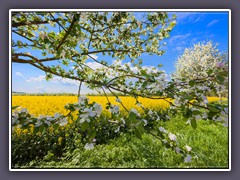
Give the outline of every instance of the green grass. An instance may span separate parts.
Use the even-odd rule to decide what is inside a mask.
[[[177,139],[180,145],[188,145],[192,147],[192,151],[198,156],[198,159],[193,159],[193,161],[189,163],[184,163],[180,155],[169,149],[165,149],[159,140],[148,134],[144,134],[142,140],[138,139],[133,135],[127,134],[123,134],[119,137],[111,140],[106,144],[97,145],[93,150],[84,150],[84,145],[80,143],[74,151],[68,151],[57,159],[52,157],[51,153],[50,153],[42,159],[37,159],[25,164],[25,167],[32,168],[228,168],[228,128],[224,127],[220,124],[212,124],[208,121],[199,121],[197,129],[193,129],[190,125],[186,125],[186,120],[178,115],[167,122],[159,122],[159,126],[164,126],[169,131],[177,135]]]

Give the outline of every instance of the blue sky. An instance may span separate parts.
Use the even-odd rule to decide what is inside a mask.
[[[169,75],[175,71],[174,64],[178,57],[184,52],[184,48],[191,47],[193,44],[204,41],[211,40],[215,43],[219,43],[218,48],[222,53],[228,51],[228,12],[170,12],[169,14],[177,14],[177,25],[175,26],[170,34],[170,37],[164,40],[167,44],[163,49],[166,51],[164,55],[160,56],[155,56],[143,55],[143,66],[156,66],[159,64],[163,64],[162,70],[164,70]],[[45,92],[52,93],[63,92],[78,93],[78,82],[75,82],[68,79],[64,79],[57,77],[50,81],[46,81],[44,77],[45,73],[43,71],[39,70],[32,66],[27,64],[12,63],[12,90],[16,91],[32,93],[40,93]],[[81,93],[86,93],[91,92],[84,86]],[[12,39],[17,40],[17,36],[13,34]],[[101,59],[101,56],[97,57]],[[34,55],[32,51],[31,54]]]

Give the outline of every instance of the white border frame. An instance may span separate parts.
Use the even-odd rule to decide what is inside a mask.
[[[9,12],[9,171],[231,171],[231,10],[229,9],[10,9]],[[229,70],[229,95],[228,99],[229,105],[229,128],[228,132],[229,140],[229,151],[228,149],[229,155],[229,169],[173,169],[113,169],[58,169],[46,169],[48,168],[40,169],[12,169],[11,166],[11,121],[12,109],[11,111],[12,103],[12,73],[11,50],[11,42],[12,38],[11,33],[11,14],[15,11],[23,11],[27,12],[31,11],[35,11],[47,12],[45,11],[53,12],[57,11],[68,12],[72,11],[73,12],[81,11],[90,12],[98,11],[99,12],[106,12],[104,11],[113,12],[119,11],[142,12],[151,12],[155,11],[176,12],[180,11],[187,12],[215,12],[213,11],[222,12],[228,12],[228,32],[228,44]]]

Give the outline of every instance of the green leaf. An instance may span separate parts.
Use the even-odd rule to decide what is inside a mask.
[[[195,130],[197,127],[196,119],[191,119],[191,125]]]
[[[135,134],[137,138],[142,139],[142,135],[144,132],[144,131],[143,127],[139,126],[137,127],[136,128],[134,132],[134,134]]]
[[[143,76],[147,76],[147,74],[146,70],[141,70],[140,72]]]
[[[96,135],[96,131],[93,131],[93,130],[88,133],[90,139],[93,139]]]
[[[136,114],[134,112],[130,112],[129,116],[129,120],[133,121],[136,120]]]
[[[41,125],[39,128],[39,132],[43,133],[45,129],[44,126],[45,125]]]
[[[84,121],[81,125],[81,127],[83,131],[87,130],[88,126],[89,128],[88,122]]]
[[[54,124],[53,126],[54,130],[58,130],[59,128],[59,124]]]
[[[195,81],[194,80],[190,80],[189,83],[189,84],[192,88],[195,84]]]
[[[13,110],[21,106],[13,106],[12,109]]]
[[[215,107],[208,104],[207,108],[212,112],[219,112],[219,110]]]
[[[210,75],[213,73],[213,70],[211,69],[207,71],[207,74]]]
[[[219,83],[223,83],[225,79],[224,78],[223,76],[217,76],[217,78],[219,82]]]
[[[35,134],[39,132],[39,127],[34,127],[34,129],[33,133]]]

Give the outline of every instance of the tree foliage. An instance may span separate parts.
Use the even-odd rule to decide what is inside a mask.
[[[53,74],[64,78],[68,78],[85,83],[90,89],[99,88],[105,88],[109,90],[119,91],[127,94],[146,95],[148,91],[140,92],[133,91],[137,88],[143,91],[146,86],[155,81],[151,76],[150,71],[155,76],[164,73],[154,68],[148,69],[141,68],[142,61],[141,56],[144,53],[152,55],[153,54],[161,55],[165,52],[161,48],[164,43],[161,43],[164,38],[169,37],[169,33],[175,24],[174,19],[168,18],[167,12],[150,13],[146,14],[141,18],[135,18],[131,12],[115,12],[111,13],[105,12],[86,12],[64,13],[50,13],[45,12],[27,13],[20,12],[18,13],[13,13],[12,20],[12,33],[19,35],[23,38],[16,41],[12,39],[12,61],[20,63],[28,63],[46,72],[47,79],[51,78]],[[94,55],[111,56],[113,64],[103,59],[97,60]],[[42,56],[36,56],[29,53],[29,47],[40,52]],[[98,64],[98,71],[89,66],[86,62],[93,62]],[[44,63],[54,61],[60,62],[56,65],[49,66]],[[134,79],[135,84],[129,83],[128,79]],[[123,63],[123,60],[128,60],[128,63]],[[69,68],[70,64],[73,68]]]

